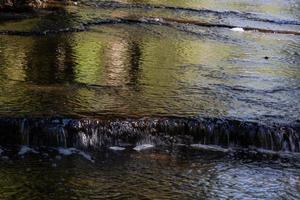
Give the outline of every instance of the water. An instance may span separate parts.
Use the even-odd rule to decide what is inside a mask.
[[[232,31],[228,28],[198,26],[187,23],[177,23],[173,20],[193,20],[207,23],[259,28],[263,25],[271,30],[290,30],[299,31],[297,14],[288,13],[294,17],[284,15],[280,19],[274,14],[257,13],[253,10],[247,10],[247,14],[233,6],[230,10],[224,7],[223,11],[217,7],[213,9],[195,1],[188,5],[166,4],[170,7],[135,4],[105,3],[97,2],[98,8],[91,6],[92,2],[83,3],[79,6],[70,6],[56,13],[42,14],[38,17],[1,23],[0,29],[36,34],[63,30],[68,30],[72,33],[56,34],[45,36],[1,36],[0,102],[0,116],[51,116],[56,115],[82,117],[93,117],[101,115],[116,115],[141,117],[146,116],[189,116],[234,117],[245,120],[272,121],[295,121],[299,119],[299,101],[300,97],[299,82],[299,36],[287,34],[267,34],[253,31],[241,33]],[[124,21],[119,22],[115,19],[135,18],[140,23],[132,23]],[[77,33],[71,32],[82,26],[90,30]],[[196,5],[195,10],[187,10],[184,7]],[[299,4],[291,2],[289,5],[292,9]],[[153,18],[157,18],[159,24],[153,24]],[[83,25],[89,23],[99,24],[94,26]],[[277,8],[282,8],[280,2]],[[174,6],[184,6],[179,9]],[[159,20],[166,23],[161,25]]]
[[[32,13],[0,13],[0,199],[206,199],[299,199],[300,105],[300,5],[298,0],[258,1],[132,1],[102,1],[82,0],[76,5],[50,4],[49,9]]]
[[[57,155],[56,150],[35,154],[28,154],[23,158],[11,156],[9,160],[0,162],[0,199],[130,199],[224,199],[228,198],[235,199],[299,199],[299,164],[283,161],[269,161],[245,159],[238,159],[225,155],[221,152],[197,151],[190,149],[156,149],[135,152],[129,149],[121,152],[108,150],[95,154],[96,162],[91,162],[79,155]]]
[[[300,143],[299,130],[300,128],[298,124],[278,124],[272,126],[254,122],[240,121],[231,119],[197,118],[176,118],[172,117],[156,118],[150,117],[146,118],[134,119],[127,118],[123,119],[113,117],[112,119],[83,119],[79,120],[73,119],[52,118],[30,119],[0,118],[0,144],[5,146],[14,145],[49,146],[50,147],[74,147],[87,150],[103,148],[101,147],[136,145],[143,147],[144,143],[146,146],[153,145],[173,146],[176,145],[212,145],[221,147],[227,150],[236,149],[261,149],[279,152],[300,152]],[[140,150],[140,147],[135,148]]]

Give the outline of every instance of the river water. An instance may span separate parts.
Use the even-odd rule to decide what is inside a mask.
[[[9,160],[0,161],[0,199],[53,199],[57,200],[74,199],[230,199],[299,199],[299,182],[300,176],[299,163],[281,160],[269,160],[265,157],[252,159],[227,155],[221,152],[217,152],[190,150],[178,147],[171,149],[150,149],[138,152],[128,149],[124,151],[104,151],[95,153],[94,163],[80,155],[65,155],[57,154],[55,150],[45,152],[41,151],[37,154],[27,154],[24,158],[11,155]]]
[[[3,151],[0,166],[0,199],[99,199],[104,198],[127,199],[299,199],[300,187],[299,161],[300,143],[300,68],[300,4],[299,0],[219,1],[194,0],[188,1],[147,0],[143,1],[101,1],[84,0],[66,5],[51,4],[48,9],[34,13],[0,13],[0,147]],[[38,150],[44,146],[82,149],[93,157],[92,163],[82,151],[77,150],[70,155],[61,155],[52,149]],[[33,146],[39,153],[18,154],[20,145]],[[140,144],[155,145],[150,150],[135,152],[133,147]],[[232,148],[247,151],[243,156],[232,154]],[[256,158],[248,150],[264,151]],[[108,148],[112,146],[117,146],[114,152]],[[91,120],[87,125],[81,120]],[[125,151],[115,151],[123,146]],[[201,146],[197,151],[191,147]],[[177,145],[184,145],[179,151]]]

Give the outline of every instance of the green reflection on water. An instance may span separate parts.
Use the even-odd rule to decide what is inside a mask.
[[[284,92],[293,90],[297,85],[299,75],[297,54],[299,47],[297,38],[283,35],[262,34],[250,32],[244,33],[236,33],[227,29],[209,28],[186,25],[184,30],[160,25],[134,24],[119,24],[95,26],[88,31],[77,33],[64,33],[47,36],[20,37],[14,36],[1,36],[0,41],[1,58],[0,63],[0,114],[5,115],[57,115],[94,116],[107,114],[143,116],[148,115],[167,115],[194,116],[198,114],[208,116],[262,116],[272,112],[274,116],[281,114],[294,118],[297,114],[289,109],[298,110],[298,93],[288,92],[284,94],[272,93],[275,88],[282,88]],[[50,24],[50,28],[66,28],[77,26],[80,20],[94,16],[122,16],[143,15],[143,9],[100,9],[89,16],[87,12],[97,8],[80,8],[62,9],[59,16],[65,16],[55,25],[56,16],[52,13],[37,19],[29,19],[35,28],[42,30]],[[28,20],[16,22],[8,22],[0,27],[7,29],[6,25],[26,24]],[[144,13],[154,16],[162,11],[149,9]],[[177,11],[167,12],[175,18],[182,16]],[[74,15],[76,9],[81,11]],[[269,56],[269,61],[263,58]]]

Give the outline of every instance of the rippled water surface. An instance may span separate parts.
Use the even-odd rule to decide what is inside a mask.
[[[149,0],[137,1],[133,0],[103,1],[82,0],[68,5],[53,4],[50,9],[33,13],[0,13],[0,91],[1,145],[13,140],[12,144],[34,145],[54,142],[57,146],[63,141],[79,141],[87,147],[88,154],[72,149],[77,153],[69,155],[70,150],[35,147],[25,154],[11,147],[0,147],[0,199],[167,199],[300,199],[299,147],[300,77],[300,2],[296,0],[260,0],[256,1],[194,0]],[[172,144],[167,147],[136,151],[126,146],[103,150],[97,149],[98,145],[109,139],[114,144],[145,137],[154,142],[159,136]],[[249,145],[277,151],[294,151],[293,153],[283,152],[289,158],[269,158],[270,152],[263,156],[234,155],[228,150],[232,147],[249,147]],[[177,147],[183,141],[189,145],[193,136],[202,143],[212,145],[223,142],[227,148],[225,152],[214,146],[199,150]],[[113,116],[118,118],[99,125],[97,120],[85,121],[76,123],[69,119],[77,118],[92,119]],[[188,117],[204,117],[206,123],[183,120]],[[50,120],[43,122],[43,117],[67,117],[68,120]],[[285,124],[285,128],[268,126],[278,122]],[[184,122],[180,123],[171,117],[179,117]],[[93,146],[93,151],[89,152],[88,145]],[[18,116],[30,119],[18,120]],[[244,140],[246,136],[250,136],[249,142]],[[137,122],[128,119],[142,119]],[[228,118],[234,121],[221,121]],[[239,126],[245,131],[239,132]]]
[[[107,151],[95,155],[95,161],[91,162],[78,155],[63,156],[51,151],[47,153],[33,154],[26,154],[23,158],[14,156],[0,162],[0,199],[108,199],[226,199],[300,199],[300,175],[299,166],[281,161],[268,161],[245,159],[234,159],[219,152],[196,152],[191,150],[179,151],[175,149],[171,150],[159,150],[152,149],[135,152],[129,150],[121,151]]]
[[[183,21],[192,19],[197,22],[259,28],[263,27],[272,30],[299,31],[300,25],[298,8],[299,1],[259,1],[255,3],[248,1],[241,3],[234,1],[226,2],[186,1],[151,1],[137,4],[133,1],[110,2],[96,1],[83,1],[77,6],[68,6],[55,12],[41,13],[39,17],[29,16],[25,19],[11,20],[0,23],[0,29],[29,33],[33,36],[20,36],[4,35],[0,36],[0,115],[5,116],[43,115],[94,116],[112,114],[131,116],[159,115],[235,117],[245,119],[283,121],[294,121],[299,119],[300,102],[299,35],[265,33],[252,31],[236,32],[224,27],[206,27]],[[67,33],[58,33],[45,36],[35,36],[34,33],[45,33],[55,30],[71,31]],[[137,22],[116,21],[116,19],[134,18]],[[82,26],[89,29],[82,32],[71,32]],[[96,25],[85,27],[91,23]]]

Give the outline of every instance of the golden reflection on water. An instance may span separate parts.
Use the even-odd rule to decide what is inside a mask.
[[[278,94],[272,94],[273,88],[281,88],[288,91],[296,87],[299,75],[296,65],[298,61],[296,53],[299,48],[296,38],[269,34],[249,33],[236,33],[229,30],[209,29],[201,27],[191,27],[200,34],[192,34],[169,27],[156,25],[133,24],[94,26],[90,31],[79,33],[56,34],[45,37],[37,36],[29,37],[1,36],[0,41],[1,58],[0,65],[1,112],[8,114],[38,114],[46,113],[72,115],[88,115],[115,114],[143,116],[148,115],[169,115],[194,116],[198,114],[212,116],[225,116],[229,114],[236,116],[259,116],[268,113],[290,113],[289,109],[292,104],[294,110],[298,109],[296,100],[298,93]],[[144,14],[139,9],[117,9],[113,11],[108,9],[106,14],[128,16]],[[65,18],[59,22],[59,27],[66,28],[75,23],[76,17],[70,12],[63,11]],[[45,27],[48,23],[45,17],[33,22],[35,27]],[[146,13],[153,15],[159,12],[150,10]],[[273,109],[269,105],[282,108],[281,110]],[[2,23],[1,28],[8,26]],[[264,90],[270,93],[264,95]],[[271,59],[265,60],[266,55]]]

